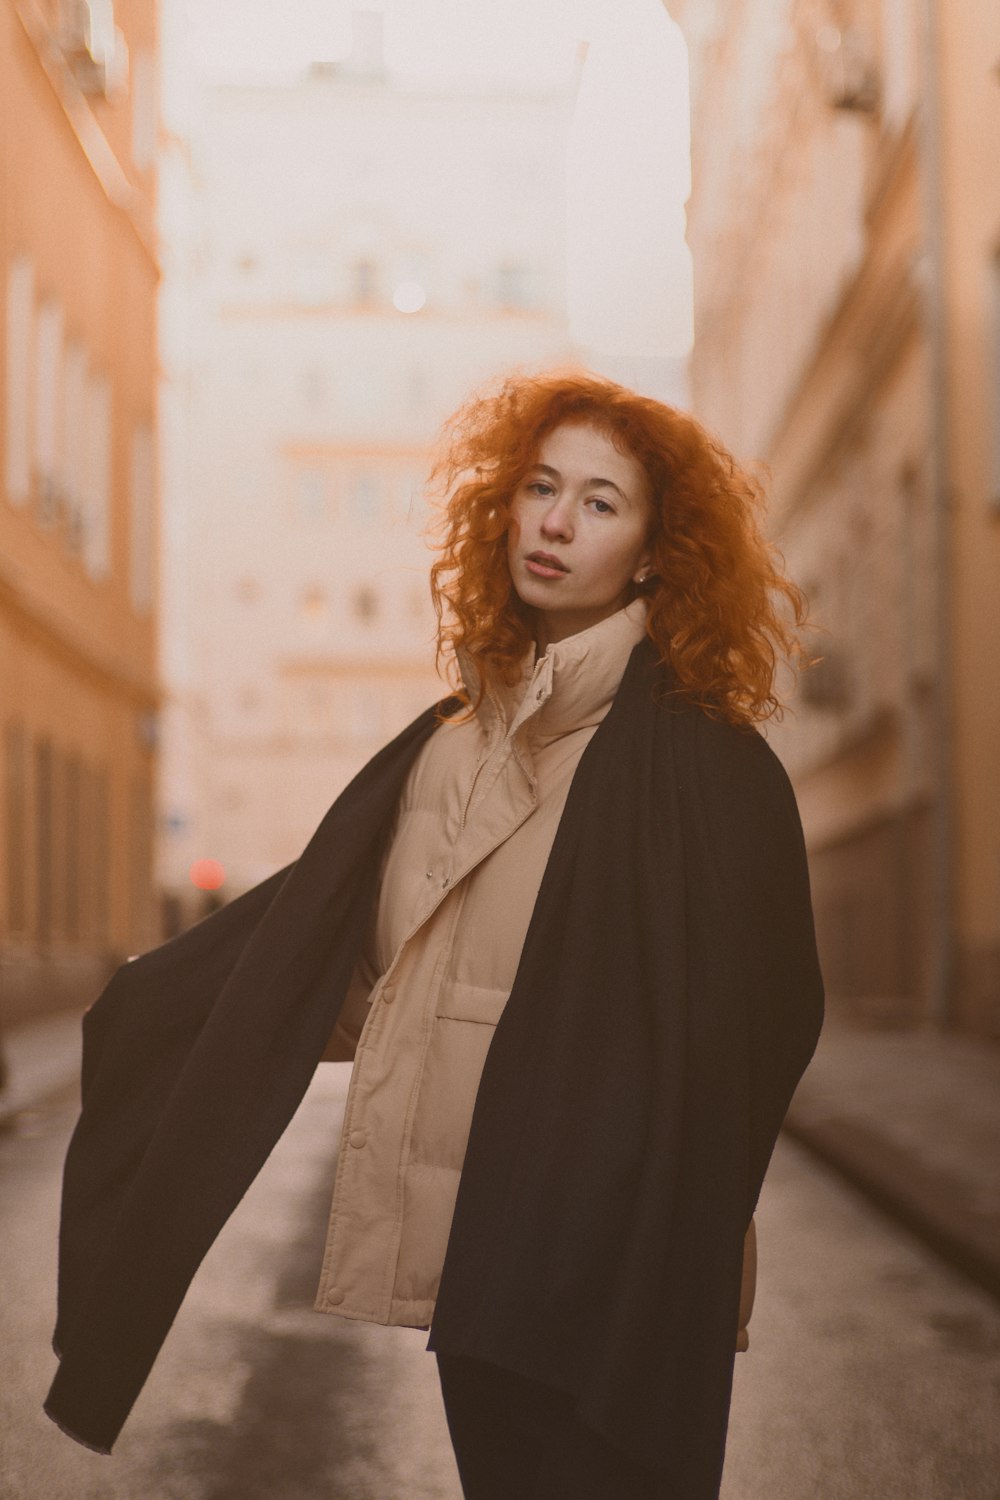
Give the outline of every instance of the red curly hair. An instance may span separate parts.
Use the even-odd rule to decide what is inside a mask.
[[[506,562],[510,504],[544,437],[565,422],[585,423],[598,429],[646,470],[654,514],[652,533],[653,565],[641,592],[648,602],[647,631],[663,662],[672,669],[679,692],[712,714],[742,727],[781,714],[774,682],[779,661],[801,657],[798,633],[807,620],[802,591],[783,574],[781,559],[758,528],[764,498],[758,482],[690,415],[587,372],[516,375],[472,397],[444,424],[442,452],[431,478],[443,501],[441,552],[431,571],[431,588],[438,619],[438,660],[446,659],[455,681],[453,653],[460,646],[475,660],[483,692],[493,683],[514,681],[534,637],[534,612],[519,601]]]

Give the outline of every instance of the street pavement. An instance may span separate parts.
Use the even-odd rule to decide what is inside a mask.
[[[40,1092],[27,1104],[28,1048],[11,1048],[12,1072],[21,1078],[20,1104],[0,1138],[0,1181],[5,1229],[0,1251],[4,1368],[0,1407],[0,1500],[334,1500],[461,1500],[432,1361],[420,1332],[372,1327],[312,1313],[348,1069],[323,1064],[296,1119],[205,1263],[112,1458],[91,1454],[61,1435],[39,1410],[55,1363],[48,1347],[53,1308],[59,1170],[76,1108],[74,1087],[58,1087],[51,1057],[58,1036],[50,1029],[46,1046],[34,1048]],[[789,1136],[780,1141],[759,1206],[760,1278],[749,1353],[738,1357],[723,1500],[1000,1500],[1000,1305],[842,1179]],[[850,1064],[850,1039],[836,1041],[828,1061],[817,1057],[815,1093],[804,1096],[815,1121],[838,1119],[874,1083],[857,1064],[831,1099],[835,1067]],[[935,1166],[955,1154],[955,1094],[946,1110],[941,1084],[929,1116],[939,1138]],[[966,1084],[968,1129],[984,1130],[990,1096],[985,1073],[981,1092]],[[882,1082],[885,1104],[905,1113],[906,1088]],[[67,1058],[76,1044],[76,1023],[61,1033]],[[898,1048],[884,1063],[900,1070]]]
[[[846,1024],[832,1006],[814,1059],[799,1085],[786,1121],[786,1130],[892,1213],[955,1266],[1000,1299],[1000,1048],[983,1040],[931,1031],[872,1030]]]
[[[462,1500],[431,1354],[420,1331],[382,1329],[312,1312],[347,1079],[343,1065],[323,1065],[296,1119],[206,1259],[112,1457],[90,1453],[63,1435],[39,1410],[55,1365],[48,1345],[53,1309],[59,1170],[76,1107],[72,1094],[50,1102],[0,1139],[0,1184],[7,1226],[0,1255],[5,1378],[0,1403],[0,1497],[4,1500],[416,1500]]]

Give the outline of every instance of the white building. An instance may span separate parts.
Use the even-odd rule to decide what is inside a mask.
[[[192,82],[166,90],[169,137],[163,173],[164,294],[163,303],[164,672],[169,698],[164,730],[161,879],[165,891],[190,906],[189,867],[197,858],[221,861],[230,895],[296,857],[327,805],[366,757],[442,691],[434,670],[422,486],[437,425],[479,381],[501,369],[573,360],[565,309],[566,146],[573,88],[518,93],[421,86],[388,76],[382,66],[378,15],[359,15],[351,61],[317,66],[295,82]]]

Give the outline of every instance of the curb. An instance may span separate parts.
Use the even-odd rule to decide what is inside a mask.
[[[806,1110],[792,1106],[783,1125],[785,1133],[825,1165],[832,1168],[879,1209],[917,1237],[950,1266],[1000,1301],[1000,1217],[994,1213],[978,1211],[967,1195],[948,1175],[937,1173],[860,1120],[842,1116],[815,1118]]]

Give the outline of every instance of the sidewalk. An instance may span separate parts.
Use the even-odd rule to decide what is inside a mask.
[[[827,1021],[817,1052],[794,1097],[786,1123],[787,1132],[873,1199],[965,1274],[1000,1298],[1000,1050],[984,1042],[934,1033],[862,1030],[833,1017]],[[9,1072],[8,1086],[0,1096],[0,1128],[15,1123],[17,1115],[72,1084],[79,1076],[81,1014],[71,1011],[11,1030],[4,1039]]]
[[[955,1266],[994,1295],[1000,1297],[1000,1049],[989,1043],[931,1032],[899,1032],[856,1029],[834,1017],[827,1022],[816,1054],[796,1092],[786,1122],[786,1131],[854,1184]]]
[[[0,1093],[0,1130],[15,1124],[18,1115],[37,1106],[49,1097],[69,1087],[79,1078],[81,1047],[81,1030],[82,1012],[73,1010],[49,1016],[8,1029],[3,1034],[2,1041],[7,1067],[7,1083]]]

